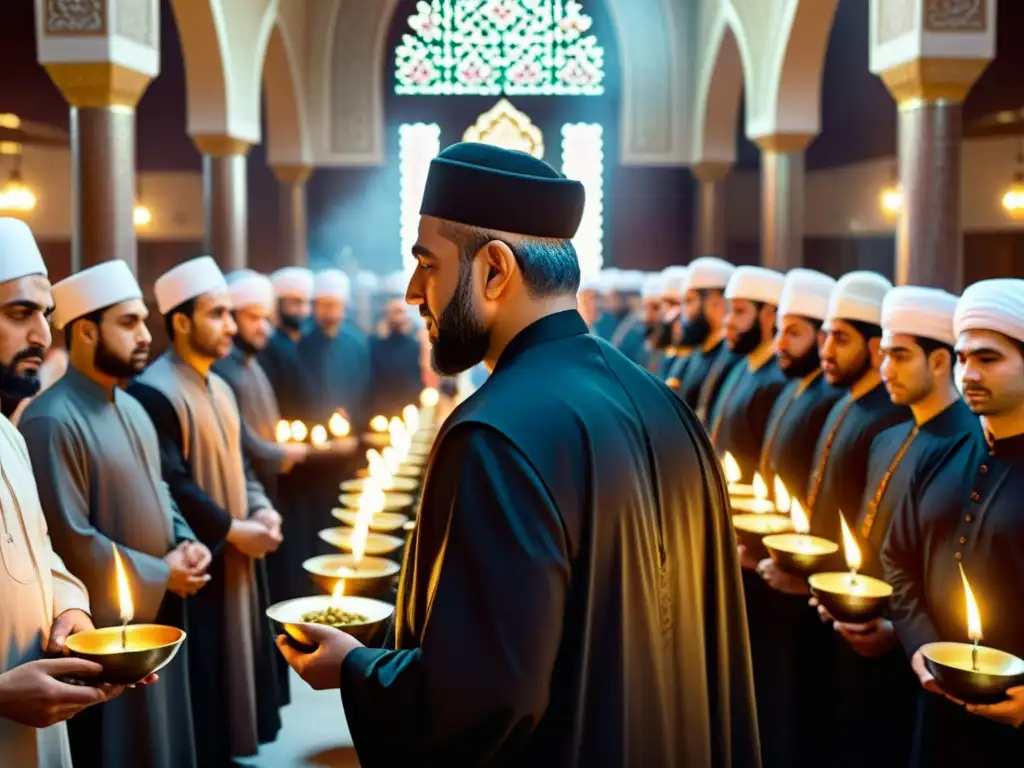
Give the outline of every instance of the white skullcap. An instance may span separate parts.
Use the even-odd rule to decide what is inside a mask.
[[[12,218],[0,218],[0,283],[18,279],[31,275],[47,276],[48,272],[37,243],[28,225],[20,219]]]
[[[400,271],[389,274],[384,281],[384,291],[392,298],[403,297],[406,295],[412,276],[411,272]]]
[[[787,272],[778,310],[780,316],[795,315],[823,322],[827,316],[831,294],[835,288],[837,281],[831,277],[815,270],[795,268]]]
[[[316,274],[312,299],[328,298],[335,299],[344,303],[350,302],[351,294],[351,288],[349,276],[340,269],[328,269]]]
[[[277,298],[297,298],[308,301],[312,296],[314,288],[314,275],[308,268],[292,266],[279,269],[271,274],[270,278]]]
[[[733,273],[729,281],[724,294],[726,299],[740,299],[778,306],[785,280],[782,274],[774,270],[756,266],[739,266]]]
[[[205,294],[222,294],[228,292],[227,283],[220,269],[211,256],[201,256],[182,263],[171,269],[155,281],[154,288],[159,311],[165,315],[171,310],[185,302]]]
[[[663,296],[680,302],[684,299],[688,277],[688,268],[684,266],[673,265],[665,268],[661,273],[663,281]]]
[[[688,273],[687,290],[702,290],[709,289],[724,290],[728,284],[736,268],[731,263],[716,257],[699,257],[691,262],[688,267]]]
[[[965,290],[957,305],[954,317],[954,331],[957,337],[965,331],[976,330],[994,331],[1024,343],[1024,279],[990,279],[974,283]]]
[[[604,282],[600,274],[592,273],[581,275],[581,279],[578,291],[579,293],[586,292],[603,292],[604,288]]]
[[[647,276],[644,272],[636,270],[625,270],[618,273],[616,277],[616,283],[613,289],[623,293],[641,293]]]
[[[956,296],[941,290],[914,286],[900,286],[892,289],[885,297],[882,305],[881,324],[885,337],[897,334],[905,334],[927,338],[953,347],[956,340],[953,331],[953,319],[958,300]]]
[[[268,311],[273,311],[275,303],[275,293],[271,280],[267,277],[252,270],[244,269],[230,273],[227,277],[228,288],[233,304],[236,309],[252,306],[259,306]]]
[[[646,276],[641,292],[641,296],[646,299],[660,299],[664,292],[664,276],[660,273],[654,273]]]
[[[837,282],[830,299],[828,319],[861,322],[880,325],[882,303],[885,296],[894,286],[883,276],[873,271],[854,271],[843,276]]]
[[[378,276],[372,272],[364,270],[360,270],[356,275],[355,280],[355,288],[357,293],[366,294],[371,294],[377,292],[380,282]]]
[[[606,268],[601,271],[599,276],[600,284],[599,290],[603,293],[617,292],[619,290],[618,285],[621,270],[614,268]]]
[[[143,298],[142,292],[128,264],[120,259],[101,263],[74,274],[52,286],[54,309],[51,322],[55,329],[62,330],[67,324],[92,312],[130,300]]]

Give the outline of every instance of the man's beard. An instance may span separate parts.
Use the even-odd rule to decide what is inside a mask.
[[[801,379],[807,376],[820,367],[820,356],[818,350],[817,345],[812,345],[808,352],[797,358],[786,356],[786,358],[789,362],[788,366],[782,368],[784,375],[790,379]]]
[[[871,356],[866,350],[861,363],[842,375],[840,379],[834,382],[833,386],[840,388],[849,389],[867,373],[871,367]]]
[[[743,356],[748,355],[756,350],[762,341],[761,329],[759,324],[755,322],[750,328],[740,333],[731,351],[738,355]]]
[[[123,359],[114,354],[100,336],[98,341],[94,360],[94,364],[97,370],[106,375],[119,380],[129,379],[141,373],[145,368],[148,361],[150,345],[139,345],[133,350],[132,355],[128,360]],[[145,353],[144,358],[141,353]]]
[[[656,349],[665,349],[672,346],[673,338],[673,327],[672,323],[666,323],[658,322],[653,324],[652,335],[652,343]]]
[[[692,321],[684,322],[682,335],[681,346],[686,347],[696,347],[702,345],[708,337],[711,331],[710,325],[702,309],[699,315]]]
[[[41,385],[38,371],[34,370],[18,373],[16,369],[18,365],[26,360],[35,359],[42,361],[45,357],[45,349],[37,345],[31,345],[17,352],[8,365],[0,364],[0,395],[13,400],[19,400],[33,396],[39,392]]]
[[[490,345],[490,334],[481,324],[474,311],[471,283],[471,269],[467,262],[460,269],[460,280],[454,295],[439,317],[433,317],[424,304],[420,314],[430,316],[436,328],[436,340],[432,343],[431,363],[436,372],[445,376],[455,375],[471,368],[482,361]]]
[[[301,331],[305,318],[300,315],[281,313],[279,315],[280,324],[281,328],[287,331],[297,332]]]
[[[234,347],[247,356],[254,356],[262,351],[263,347],[257,347],[244,338],[241,334],[236,334],[233,339],[233,343]]]
[[[218,346],[214,344],[207,344],[199,340],[194,327],[190,333],[189,340],[190,346],[194,352],[201,356],[214,359],[219,359],[223,356]]]

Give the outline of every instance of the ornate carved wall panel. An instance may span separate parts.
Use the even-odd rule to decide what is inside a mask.
[[[985,32],[987,28],[987,0],[926,0],[926,5],[924,11],[924,30],[931,32]]]
[[[102,0],[47,0],[45,8],[45,29],[47,36],[89,36],[106,34],[106,3]]]

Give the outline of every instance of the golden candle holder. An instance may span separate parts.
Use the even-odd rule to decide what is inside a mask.
[[[389,533],[401,529],[405,523],[409,521],[408,516],[395,512],[384,511],[374,514],[369,522],[369,530],[378,532]],[[332,512],[332,516],[345,524],[354,528],[360,513],[355,509],[342,509],[334,508]]]
[[[330,595],[317,595],[283,601],[267,608],[266,615],[274,624],[277,631],[288,636],[292,644],[300,650],[308,652],[315,650],[316,644],[303,630],[311,624],[303,619],[309,614],[322,612],[332,607],[364,617],[365,621],[348,624],[341,629],[366,645],[373,645],[383,634],[387,623],[394,611],[394,605],[373,598],[347,595],[337,597]]]
[[[395,478],[411,478],[419,481],[423,474],[424,468],[422,464],[418,465],[404,462],[398,466],[396,470],[392,475]],[[368,467],[358,470],[356,474],[357,478],[365,479],[372,476]]]
[[[415,498],[410,494],[401,492],[389,491],[384,491],[384,504],[383,511],[394,512],[409,510],[414,506]],[[339,500],[344,508],[359,509],[360,503],[361,495],[356,493],[340,494]]]
[[[369,432],[363,434],[361,437],[362,442],[368,446],[378,449],[381,449],[390,445],[390,435],[386,432],[381,433],[375,432]]]
[[[403,546],[404,541],[396,536],[380,533],[369,533],[364,544],[364,554],[374,556],[379,556],[391,554]],[[338,526],[321,530],[318,535],[321,540],[330,545],[342,550],[351,552],[353,548],[353,539],[355,532],[355,528]]]
[[[861,574],[845,572],[812,573],[807,579],[812,593],[830,614],[838,621],[845,623],[859,624],[868,622],[883,615],[893,591],[892,587],[884,581]]]
[[[366,478],[355,478],[344,481],[340,485],[340,489],[344,492],[357,494],[361,492],[370,484],[377,488],[381,487],[380,481],[376,479]],[[417,490],[419,486],[419,482],[418,478],[405,477],[393,477],[389,479],[391,487],[383,489],[387,491],[409,492]]]
[[[386,593],[393,584],[402,566],[395,562],[381,557],[362,557],[358,562],[352,553],[315,556],[303,562],[303,568],[314,582],[326,593],[332,594],[340,581],[344,581],[346,594],[371,597]]]
[[[176,627],[152,624],[137,624],[122,626],[108,627],[80,632],[69,636],[65,642],[70,655],[98,663],[103,669],[100,679],[105,683],[124,685],[136,683],[167,665],[175,656],[186,638],[186,632]]]
[[[787,533],[776,535],[766,536],[762,541],[771,558],[780,568],[788,573],[805,578],[823,568],[831,556],[838,552],[839,546],[831,541],[804,533]]]
[[[971,643],[955,642],[933,642],[920,647],[927,668],[943,691],[967,703],[995,703],[1006,699],[1006,689],[1024,684],[1024,660],[1004,651]]]
[[[793,530],[792,522],[788,516],[775,513],[734,514],[731,519],[739,543],[747,549],[753,558],[760,560],[769,555],[763,543],[763,539],[767,536],[789,532]]]
[[[730,497],[731,508],[733,513],[750,514],[758,515],[772,513],[776,513],[776,508],[775,503],[767,499],[752,496],[750,497]],[[788,520],[788,516],[784,515]]]

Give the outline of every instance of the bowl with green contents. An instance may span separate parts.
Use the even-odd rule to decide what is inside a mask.
[[[366,645],[372,645],[382,638],[395,607],[389,603],[372,598],[346,595],[336,598],[330,595],[316,595],[288,600],[270,606],[265,613],[273,622],[277,632],[286,634],[297,648],[308,652],[315,648],[315,644],[302,629],[309,625],[329,626],[344,631]]]

